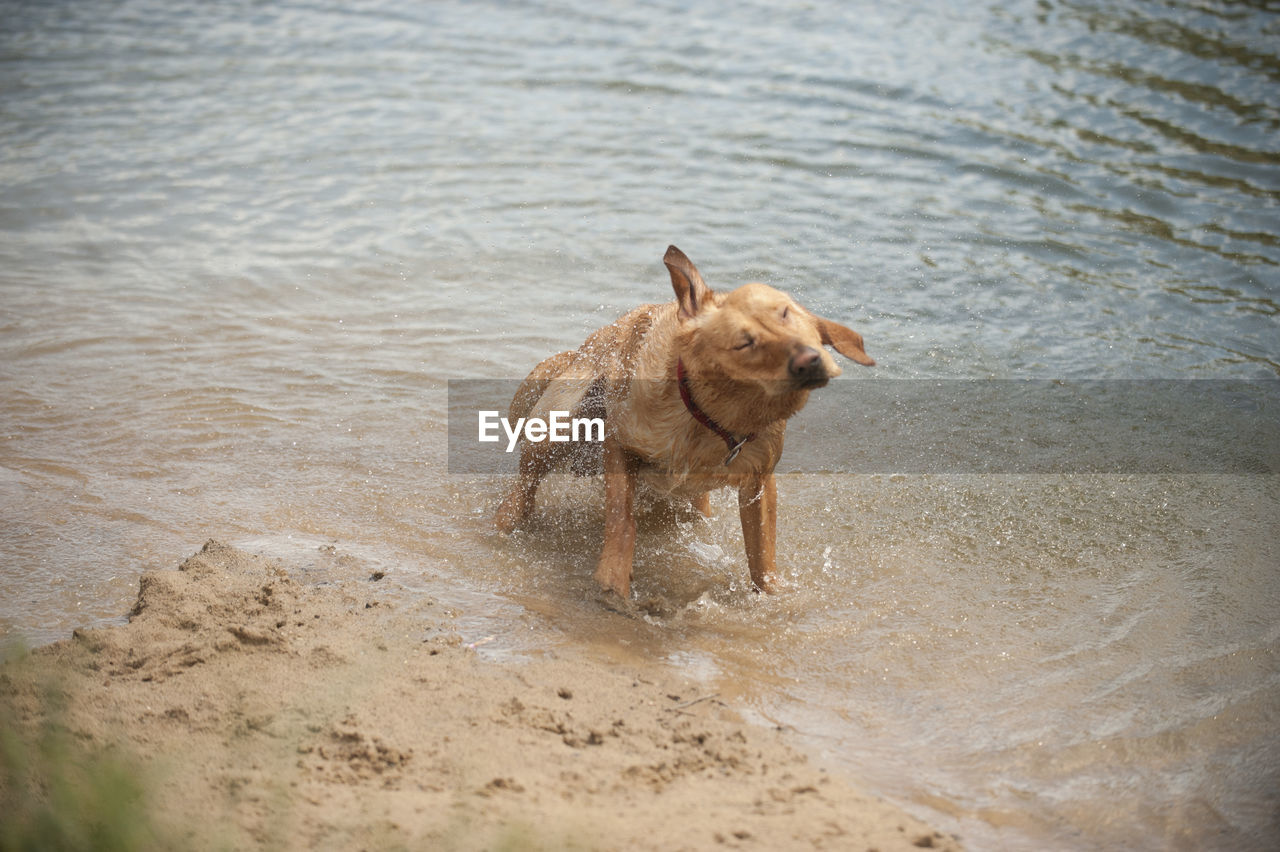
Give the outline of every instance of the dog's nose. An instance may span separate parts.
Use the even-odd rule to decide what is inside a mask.
[[[812,347],[804,346],[793,354],[788,363],[789,374],[794,381],[802,385],[824,382],[828,377],[819,352]]]

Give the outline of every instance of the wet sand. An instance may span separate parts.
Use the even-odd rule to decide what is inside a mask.
[[[100,767],[104,756],[140,785],[135,814],[121,813],[130,845],[142,847],[312,849],[870,849],[959,848],[959,844],[798,751],[791,732],[748,724],[715,695],[651,669],[633,669],[564,650],[529,656],[503,655],[455,631],[458,613],[431,599],[406,602],[380,592],[381,575],[323,583],[304,580],[296,567],[212,541],[176,569],[146,572],[127,625],[88,631],[8,660],[0,677],[0,708],[17,754],[36,755],[56,732],[69,744],[60,759]],[[0,779],[0,799],[17,829],[39,833],[29,822],[54,799],[61,767],[10,759]]]

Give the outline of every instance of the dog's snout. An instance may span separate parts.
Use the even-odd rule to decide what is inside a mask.
[[[788,361],[788,371],[793,381],[805,386],[824,383],[828,376],[820,354],[814,347],[804,346],[796,351]]]

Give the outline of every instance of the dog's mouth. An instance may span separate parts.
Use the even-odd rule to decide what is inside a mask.
[[[828,384],[830,377],[824,373],[823,374],[795,378],[792,383],[793,387],[798,390],[809,390],[819,388]]]

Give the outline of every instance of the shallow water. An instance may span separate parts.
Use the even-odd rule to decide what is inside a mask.
[[[80,625],[119,622],[143,568],[174,565],[211,535],[300,558],[329,543],[387,569],[405,593],[453,588],[463,625],[494,654],[584,643],[611,657],[681,667],[764,721],[794,726],[822,753],[980,848],[1270,848],[1280,823],[1280,641],[1274,616],[1280,597],[1280,488],[1273,474],[793,474],[782,479],[779,560],[793,591],[771,599],[749,593],[736,514],[726,493],[711,521],[648,522],[641,531],[633,618],[600,606],[589,580],[599,537],[598,487],[556,482],[530,528],[505,539],[488,531],[500,479],[446,472],[446,381],[513,378],[637,303],[668,298],[662,251],[677,242],[715,287],[765,279],[861,331],[880,366],[847,379],[1274,379],[1280,372],[1280,96],[1280,15],[1259,4],[1070,3],[651,6],[363,4],[0,3],[0,620],[7,635],[49,642]]]

